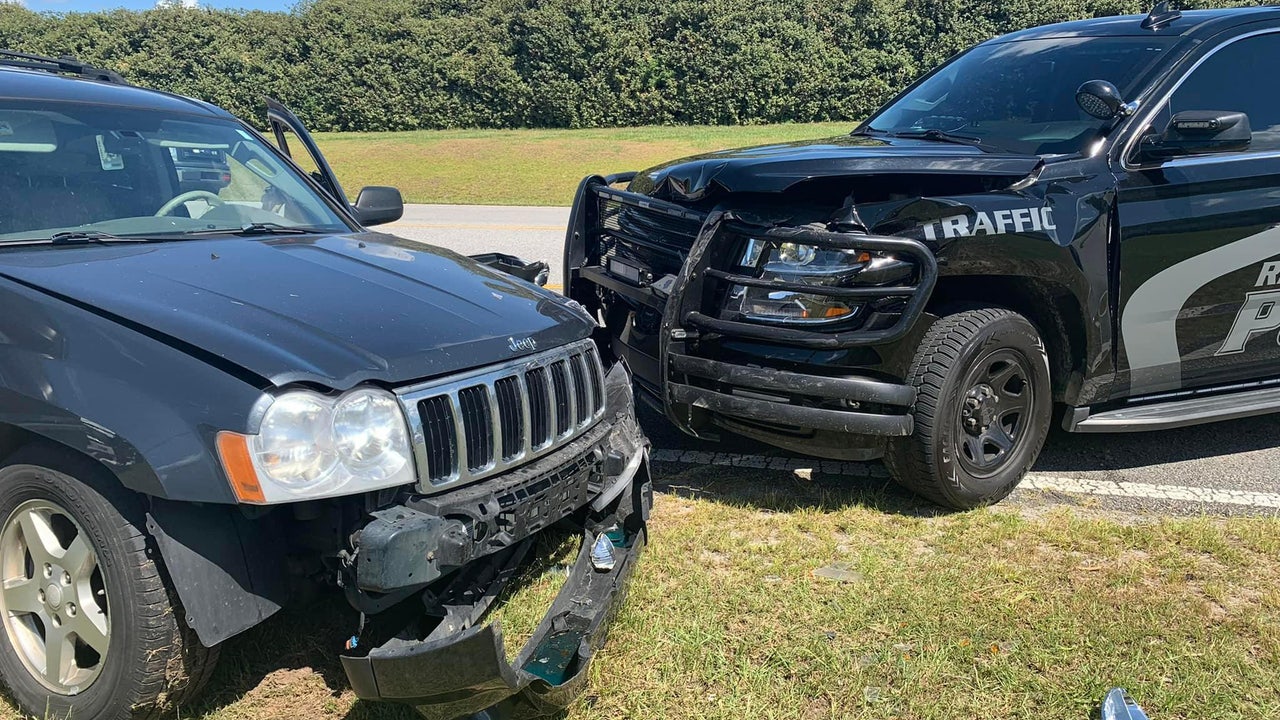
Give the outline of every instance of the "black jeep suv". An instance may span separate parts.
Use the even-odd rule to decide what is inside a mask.
[[[965,508],[1000,500],[1013,489],[1038,456],[1054,413],[1074,433],[1151,430],[1280,410],[1280,85],[1280,8],[1178,12],[1159,5],[1149,16],[1111,17],[1040,27],[997,38],[967,50],[912,85],[847,137],[711,153],[637,173],[587,178],[580,186],[566,242],[567,293],[590,309],[608,328],[597,336],[606,354],[627,359],[638,384],[682,430],[704,438],[725,430],[817,456],[854,459],[881,456],[899,482],[946,506]]]
[[[366,188],[352,206],[309,136],[284,107],[269,107],[274,144],[224,111],[200,101],[129,86],[113,74],[72,62],[4,52],[0,70],[0,424],[0,678],[24,711],[38,717],[109,719],[149,716],[188,700],[210,675],[219,643],[269,618],[309,579],[340,589],[354,608],[351,638],[330,638],[359,696],[410,703],[429,716],[452,717],[499,704],[511,715],[563,705],[585,682],[584,669],[643,546],[650,498],[646,442],[634,420],[630,380],[621,365],[607,371],[589,338],[594,324],[576,303],[452,253],[364,229],[399,217],[404,207],[394,188]],[[507,661],[498,629],[480,622],[539,534],[555,525],[583,534],[582,552],[543,624],[513,664]],[[197,150],[227,165],[228,182],[196,189],[185,186],[179,159]],[[308,176],[289,157],[291,140],[320,171]]]

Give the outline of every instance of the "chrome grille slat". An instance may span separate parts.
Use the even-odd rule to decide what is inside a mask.
[[[521,385],[522,375],[500,378],[494,384],[494,399],[499,411],[497,416],[499,421],[498,432],[501,439],[501,456],[504,461],[513,461],[528,451],[525,422],[528,412]]]
[[[460,390],[458,394],[466,451],[468,460],[466,467],[473,472],[486,469],[491,466],[493,460],[495,431],[494,406],[490,401],[491,386],[487,384],[467,387]]]
[[[520,466],[559,448],[579,436],[604,415],[603,367],[592,343],[588,340],[516,360],[396,391],[409,419],[421,492],[435,492],[471,482]]]
[[[454,424],[454,437],[456,476],[460,476],[469,466],[468,452],[465,441],[466,433],[459,394],[456,392],[449,395]]]
[[[496,382],[487,384],[485,398],[489,408],[489,418],[490,456],[491,462],[496,463],[504,455],[503,439],[500,414],[501,410],[497,397]]]
[[[569,383],[567,367],[564,360],[559,360],[551,364],[549,371],[551,378],[553,393],[553,402],[555,425],[555,434],[558,438],[571,432],[573,424],[573,398]]]
[[[533,446],[536,451],[546,447],[553,440],[553,419],[552,415],[553,401],[552,389],[547,368],[540,367],[529,370],[526,374],[526,378],[529,385],[529,397],[532,404],[531,424],[533,437]]]
[[[583,355],[573,355],[569,360],[570,379],[573,385],[573,395],[575,403],[575,413],[574,418],[575,426],[580,426],[591,418],[595,406],[590,395],[590,390],[587,382]]]

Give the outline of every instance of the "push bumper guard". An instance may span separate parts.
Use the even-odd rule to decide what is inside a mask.
[[[609,401],[605,423],[612,423],[605,440],[597,441],[599,466],[607,470],[591,482],[592,496],[570,517],[581,526],[584,540],[568,578],[531,639],[513,661],[508,661],[499,624],[479,624],[512,578],[516,577],[537,536],[527,537],[455,572],[444,586],[417,592],[423,604],[408,601],[386,611],[388,615],[400,612],[439,618],[434,627],[420,636],[408,630],[391,637],[361,637],[360,646],[340,658],[352,687],[359,698],[412,705],[425,719],[448,720],[484,712],[492,720],[544,717],[568,706],[587,685],[587,664],[605,641],[607,629],[626,596],[628,584],[647,539],[647,523],[652,504],[652,486],[647,459],[648,444],[636,422],[628,375],[617,367],[607,378]],[[578,485],[583,475],[577,471],[559,473],[550,489],[542,479],[521,486],[542,494],[526,494],[520,504],[540,508],[556,507],[557,498]],[[591,556],[604,546],[611,551],[612,568]],[[622,452],[625,463],[610,462],[609,449]]]
[[[597,286],[661,313],[658,362],[663,406],[670,420],[687,432],[699,436],[697,416],[704,413],[779,429],[788,434],[810,430],[885,437],[910,435],[914,425],[908,410],[916,398],[912,387],[870,378],[799,373],[784,369],[723,362],[717,351],[726,341],[757,342],[820,351],[834,351],[893,343],[908,334],[922,314],[938,277],[934,254],[923,243],[910,239],[831,231],[813,227],[755,225],[736,213],[717,210],[705,213],[609,186],[631,181],[632,174],[584,179],[575,199],[566,241],[566,288],[574,298],[589,304]],[[898,284],[821,288],[766,280],[737,270],[730,259],[739,256],[738,244],[746,237],[835,248],[886,252],[911,261],[917,269],[911,281]],[[818,331],[722,317],[719,304],[734,285],[806,292],[855,299],[870,308],[882,302],[898,303],[896,318],[888,316],[854,330]],[[679,272],[673,278],[656,279],[646,272],[627,279],[613,274],[602,247],[622,241],[647,252],[676,252],[671,237],[683,228],[686,233]],[[832,400],[844,401],[842,408],[832,408]]]

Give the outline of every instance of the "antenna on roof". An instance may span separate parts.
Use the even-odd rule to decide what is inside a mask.
[[[1141,24],[1142,29],[1157,30],[1173,22],[1182,16],[1180,10],[1170,10],[1168,0],[1163,0],[1155,5]]]

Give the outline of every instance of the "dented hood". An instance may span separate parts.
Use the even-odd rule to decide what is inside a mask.
[[[828,139],[778,144],[716,152],[675,161],[641,173],[632,181],[631,190],[648,195],[680,201],[695,201],[715,192],[783,192],[800,182],[816,178],[855,175],[908,174],[978,175],[1008,177],[1011,183],[1030,174],[1042,163],[1041,157],[990,152],[977,147],[927,140],[887,138],[848,135]]]
[[[369,380],[397,384],[502,361],[585,338],[595,325],[561,296],[484,267],[449,251],[381,234],[363,233],[320,237],[208,238],[139,244],[12,248],[0,253],[0,275],[134,329],[220,367],[235,366],[276,385],[303,381],[341,390]]]

